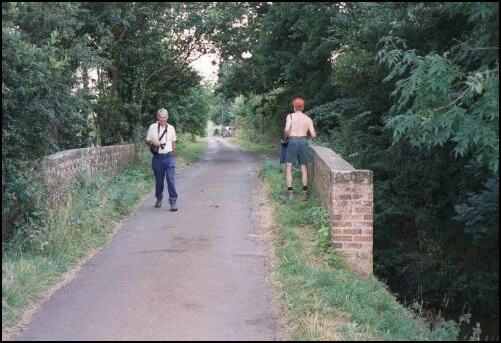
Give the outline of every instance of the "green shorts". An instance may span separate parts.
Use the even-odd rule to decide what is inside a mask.
[[[300,165],[307,164],[312,162],[312,158],[308,140],[305,138],[293,138],[295,139],[290,139],[287,148],[285,161],[288,163],[299,163]]]

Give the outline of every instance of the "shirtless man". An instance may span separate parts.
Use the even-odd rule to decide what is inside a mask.
[[[299,163],[301,168],[302,177],[303,195],[302,200],[306,202],[309,198],[307,164],[312,162],[312,158],[307,135],[309,133],[312,139],[315,140],[317,136],[314,127],[312,119],[303,113],[304,107],[304,100],[300,98],[295,98],[292,103],[294,108],[294,113],[288,114],[286,118],[286,122],[284,130],[284,137],[288,138],[289,142],[287,148],[285,162],[286,160],[286,176],[287,190],[285,196],[286,200],[293,200],[293,190],[292,169],[294,163]]]

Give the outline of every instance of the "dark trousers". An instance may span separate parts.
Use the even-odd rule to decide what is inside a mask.
[[[178,196],[176,191],[175,182],[175,173],[176,161],[173,153],[171,152],[167,154],[158,154],[153,156],[152,161],[152,168],[154,173],[155,179],[155,195],[157,199],[163,199],[164,184],[164,180],[167,179],[167,185],[169,197],[169,204],[176,203]]]

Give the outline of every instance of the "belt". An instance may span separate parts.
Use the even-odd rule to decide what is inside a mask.
[[[288,139],[307,139],[307,136],[289,136]]]

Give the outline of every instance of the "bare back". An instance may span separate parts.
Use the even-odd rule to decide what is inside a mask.
[[[285,128],[284,129],[284,133],[286,137],[306,137],[309,131],[310,136],[314,139],[316,138],[316,134],[313,123],[312,119],[302,112],[301,111],[297,111],[287,116]]]

